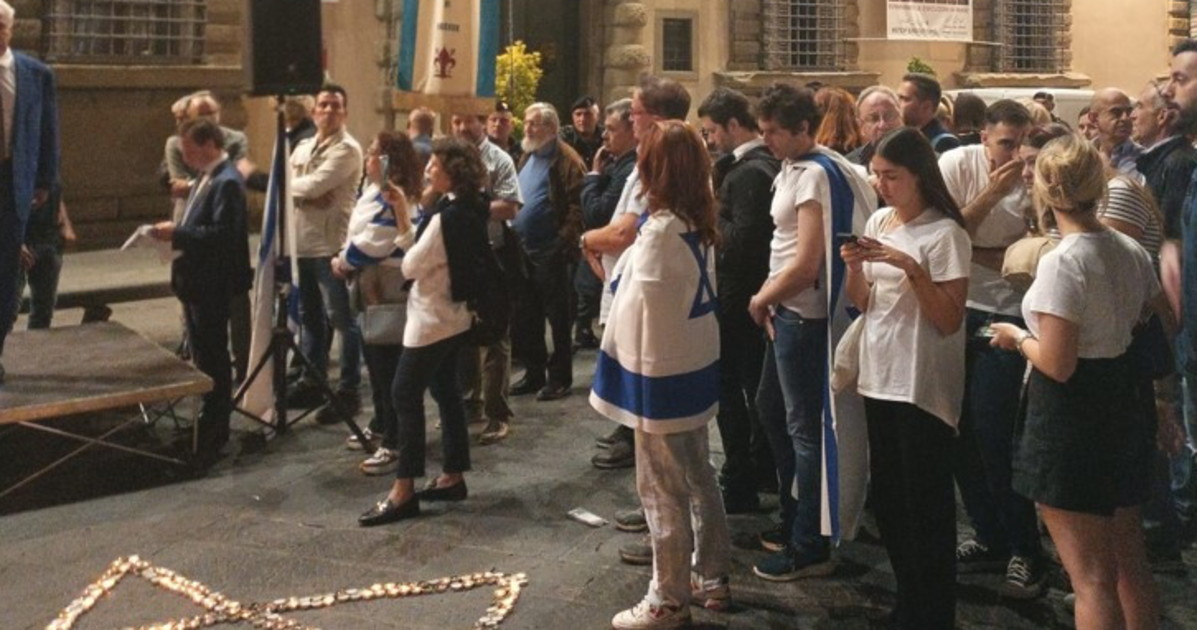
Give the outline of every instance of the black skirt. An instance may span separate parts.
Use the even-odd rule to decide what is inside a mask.
[[[1036,502],[1059,509],[1109,516],[1118,508],[1142,505],[1148,497],[1152,456],[1155,446],[1156,417],[1150,384],[1135,368],[1127,355],[1113,359],[1079,359],[1075,372],[1067,383],[1058,383],[1033,368],[1026,385],[1014,436],[1013,487],[1016,492]]]

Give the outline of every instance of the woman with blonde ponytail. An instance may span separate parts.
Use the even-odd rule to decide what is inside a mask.
[[[1159,623],[1159,600],[1146,558],[1139,508],[1148,496],[1155,427],[1143,418],[1136,370],[1128,352],[1134,330],[1148,306],[1160,306],[1161,290],[1149,254],[1131,238],[1103,225],[1098,211],[1108,192],[1102,157],[1090,143],[1074,134],[1049,141],[1035,160],[1033,195],[1040,217],[1051,212],[1062,238],[1057,248],[1042,258],[1035,280],[1023,300],[1023,314],[1030,331],[1007,324],[994,324],[993,345],[1024,354],[1032,368],[1024,394],[1023,412],[1016,426],[1013,489],[1036,502],[1076,591],[1076,629],[1155,629]]]

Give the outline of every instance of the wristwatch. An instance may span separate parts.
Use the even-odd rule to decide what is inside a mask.
[[[1015,342],[1017,351],[1025,358],[1026,356],[1023,346],[1026,341],[1030,339],[1034,339],[1036,337],[1028,330],[1021,330],[1016,337]]]

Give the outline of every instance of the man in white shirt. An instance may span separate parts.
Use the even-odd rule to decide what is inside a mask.
[[[842,287],[829,286],[837,274],[827,273],[838,258],[831,234],[844,231],[859,234],[877,201],[860,168],[815,142],[814,135],[823,117],[810,90],[780,83],[768,88],[757,105],[757,118],[765,144],[783,163],[774,185],[771,213],[775,227],[771,239],[768,278],[748,304],[749,314],[769,335],[757,398],[759,418],[771,446],[780,484],[782,528],[761,534],[761,544],[774,553],[753,566],[755,575],[774,582],[829,575],[834,570],[829,537],[823,533],[824,438],[824,413],[835,413],[834,403],[826,397],[828,368],[846,312],[841,308]],[[838,492],[838,485],[831,485],[828,492]]]
[[[1005,249],[1027,233],[1027,218],[1032,211],[1029,195],[1020,175],[1023,166],[1016,154],[1032,124],[1028,108],[1012,100],[1000,100],[987,107],[981,144],[963,147],[944,154],[939,161],[947,188],[961,207],[973,247],[967,307],[966,390],[954,460],[956,480],[976,535],[957,546],[957,566],[960,573],[1007,569],[1007,580],[1001,590],[1012,597],[1027,598],[1038,596],[1044,590],[1044,569],[1033,504],[1011,490],[1011,445],[1025,363],[1020,355],[990,347],[986,327],[995,322],[1007,322],[1023,327],[1020,311],[1022,294],[1000,276]]]
[[[316,135],[301,142],[290,156],[292,175],[290,186],[294,201],[294,212],[290,215],[295,235],[295,251],[298,262],[299,307],[301,323],[301,349],[317,373],[306,375],[288,397],[288,404],[309,407],[319,403],[323,396],[317,383],[326,379],[329,360],[328,325],[341,336],[340,375],[335,392],[340,408],[354,414],[360,409],[362,343],[359,325],[350,311],[348,290],[345,281],[332,276],[331,263],[343,244],[361,176],[363,157],[361,147],[345,128],[347,113],[347,95],[342,87],[328,84],[318,93],[313,117],[317,128]],[[317,421],[328,424],[340,421],[333,404],[317,413]]]

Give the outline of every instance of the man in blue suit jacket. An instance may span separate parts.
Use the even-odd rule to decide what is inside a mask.
[[[38,61],[9,47],[15,15],[13,8],[5,0],[0,0],[0,126],[0,356],[3,352],[4,342],[15,318],[17,304],[16,285],[17,272],[26,223],[32,209],[46,202],[50,190],[57,184],[59,155],[55,80],[51,69]],[[4,369],[0,363],[0,384],[4,379]]]
[[[170,242],[179,255],[172,263],[172,288],[182,303],[194,360],[198,368],[214,380],[214,389],[205,396],[199,425],[197,451],[201,461],[212,461],[229,438],[229,420],[232,409],[231,365],[228,344],[229,303],[234,294],[247,292],[252,284],[246,223],[247,217],[244,181],[224,150],[224,134],[218,125],[205,118],[183,123],[179,133],[184,161],[200,175],[179,222],[161,222],[154,226],[153,237]]]

